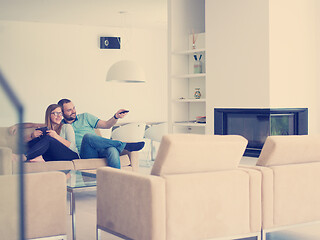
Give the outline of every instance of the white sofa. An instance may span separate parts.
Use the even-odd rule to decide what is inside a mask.
[[[107,160],[104,158],[99,158],[95,159],[76,159],[72,161],[61,161],[39,162],[24,162],[24,169],[25,173],[38,172],[52,171],[59,170],[83,170],[94,171],[100,167],[107,166]],[[12,161],[12,153],[17,153],[17,148],[18,134],[13,135],[9,133],[9,128],[5,127],[0,127],[0,174],[10,174],[19,172],[18,169],[17,162]],[[138,171],[139,167],[139,153],[135,151],[131,152],[123,151],[121,157],[120,155],[121,168],[127,170],[134,171]],[[30,135],[34,128],[29,128],[24,131],[24,135]],[[97,134],[101,133],[97,130]]]

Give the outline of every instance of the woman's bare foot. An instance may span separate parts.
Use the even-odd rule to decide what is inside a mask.
[[[39,156],[37,157],[28,161],[32,162],[45,162],[45,161],[42,156]]]

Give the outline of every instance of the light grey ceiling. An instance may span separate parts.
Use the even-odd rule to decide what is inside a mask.
[[[167,20],[167,0],[0,0],[0,20],[21,21],[56,23],[104,26],[124,27],[124,25],[131,27],[141,27],[166,26]],[[126,12],[125,14],[121,14],[118,12]]]

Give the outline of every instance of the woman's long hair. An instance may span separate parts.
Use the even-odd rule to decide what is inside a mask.
[[[51,119],[51,114],[54,110],[58,108],[62,111],[61,106],[60,106],[57,104],[52,104],[48,106],[45,113],[45,123],[48,128],[48,129],[53,130],[54,130],[53,127]],[[56,131],[59,136],[60,134],[63,123],[61,122],[57,128]]]

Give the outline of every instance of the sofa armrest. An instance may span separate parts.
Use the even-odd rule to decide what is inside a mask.
[[[0,175],[8,175],[12,174],[13,169],[12,168],[12,150],[10,148],[4,147],[0,147]]]
[[[24,162],[24,173],[47,172],[50,171],[73,170],[74,168],[73,162],[71,161],[49,161],[47,162]]]
[[[107,167],[97,169],[97,225],[99,228],[117,233],[133,239],[147,240],[154,239],[165,239],[165,182],[163,178],[148,175],[144,175],[134,172],[124,171]]]
[[[34,173],[25,175],[25,207],[26,235],[27,239],[61,235],[66,235],[67,216],[66,207],[66,177],[64,173],[60,172],[47,172],[45,173]]]

